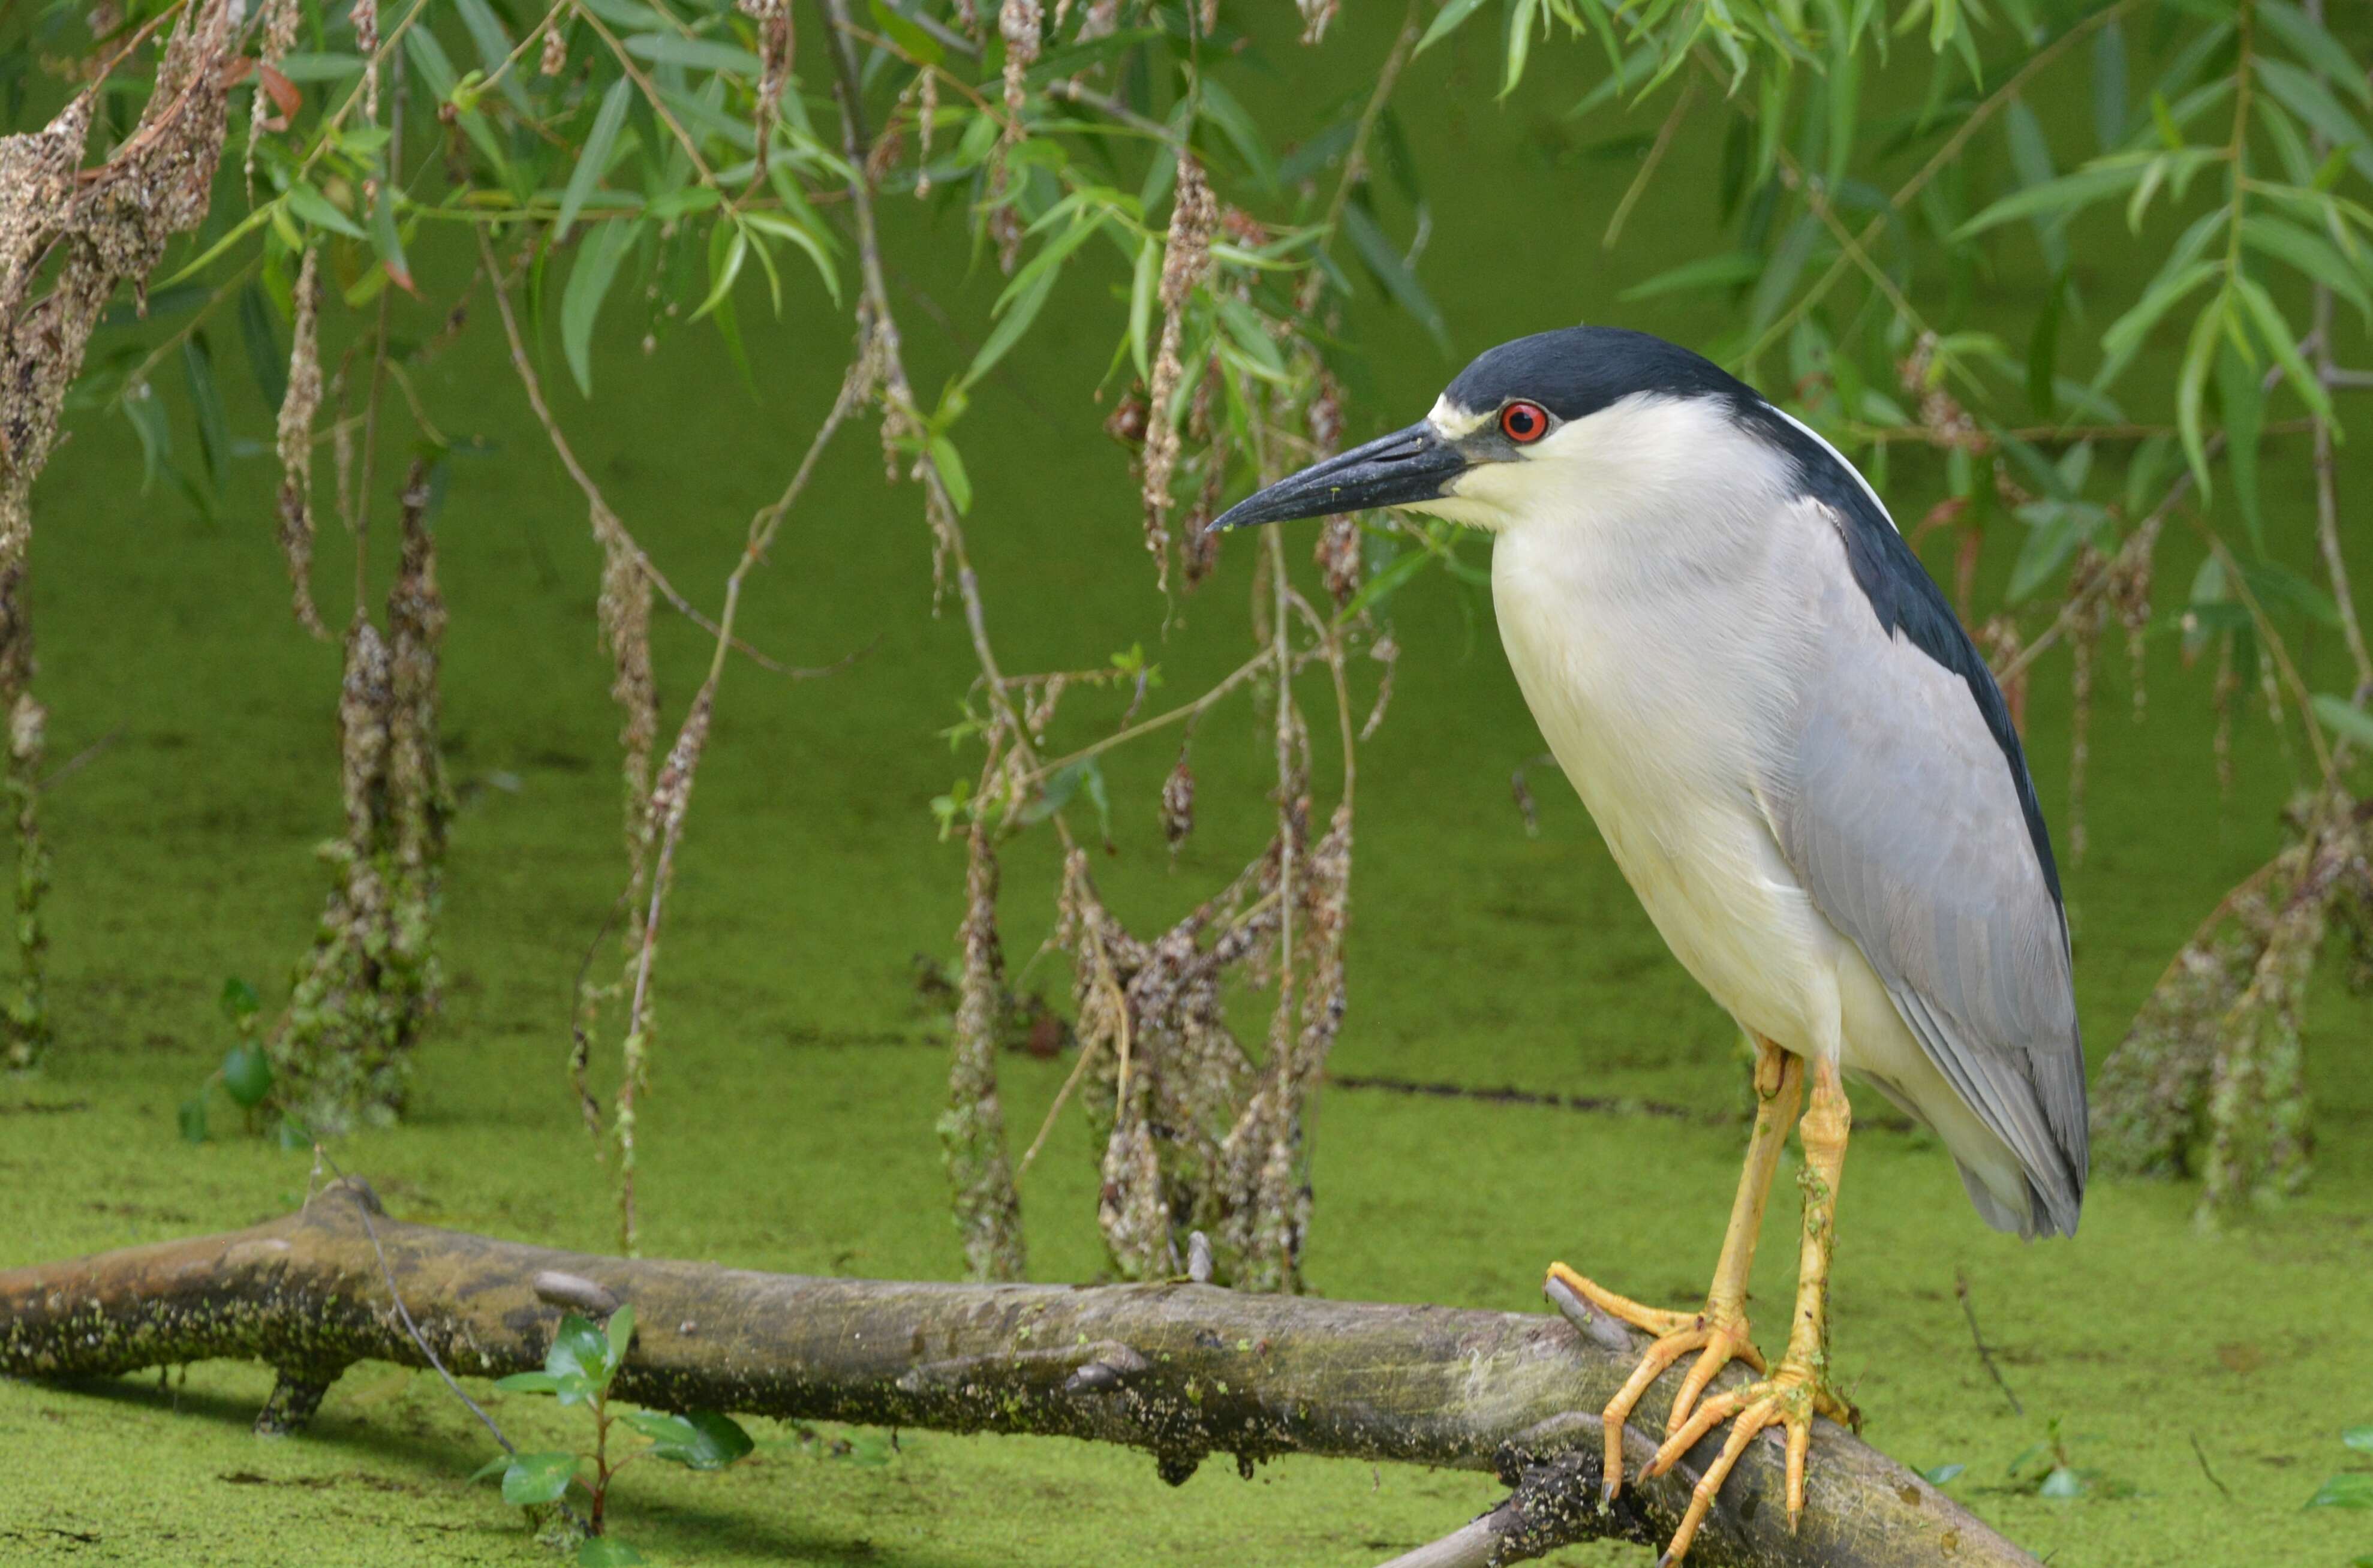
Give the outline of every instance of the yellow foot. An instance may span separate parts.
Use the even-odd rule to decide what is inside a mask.
[[[1698,1352],[1667,1416],[1666,1433],[1679,1433],[1707,1386],[1731,1360],[1742,1361],[1761,1374],[1766,1364],[1751,1340],[1744,1310],[1710,1301],[1703,1311],[1688,1313],[1652,1308],[1605,1289],[1560,1262],[1550,1265],[1549,1278],[1602,1312],[1655,1336],[1655,1340],[1621,1389],[1602,1411],[1604,1433],[1604,1497],[1610,1502],[1619,1494],[1623,1478],[1622,1433],[1638,1401],[1656,1378],[1686,1354]]]
[[[1722,1449],[1693,1488],[1689,1504],[1669,1546],[1658,1561],[1658,1568],[1670,1568],[1683,1560],[1697,1531],[1742,1454],[1758,1433],[1776,1425],[1785,1429],[1786,1505],[1792,1532],[1804,1508],[1806,1467],[1813,1415],[1819,1414],[1850,1424],[1856,1421],[1853,1408],[1829,1389],[1820,1373],[1800,1363],[1786,1361],[1768,1378],[1709,1398],[1689,1420],[1672,1432],[1642,1472],[1643,1480],[1661,1475],[1725,1420],[1733,1423]]]

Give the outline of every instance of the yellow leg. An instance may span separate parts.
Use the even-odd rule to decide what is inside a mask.
[[[1760,1381],[1705,1401],[1686,1422],[1669,1435],[1642,1475],[1661,1474],[1717,1426],[1729,1420],[1733,1427],[1718,1456],[1693,1489],[1691,1501],[1658,1568],[1680,1562],[1718,1492],[1755,1434],[1777,1423],[1786,1431],[1786,1499],[1792,1528],[1802,1512],[1811,1419],[1817,1413],[1849,1422],[1853,1413],[1830,1388],[1828,1376],[1828,1282],[1833,1243],[1837,1191],[1852,1119],[1836,1065],[1823,1062],[1813,1068],[1809,1105],[1799,1129],[1806,1161],[1799,1178],[1805,1199],[1796,1303],[1787,1349],[1777,1372]]]
[[[1743,1360],[1761,1373],[1766,1365],[1751,1341],[1746,1305],[1753,1256],[1779,1154],[1797,1114],[1803,1063],[1769,1042],[1758,1038],[1755,1073],[1758,1110],[1745,1166],[1704,1309],[1693,1314],[1652,1308],[1606,1290],[1561,1263],[1552,1264],[1549,1275],[1600,1309],[1658,1337],[1630,1378],[1603,1411],[1605,1497],[1613,1500],[1622,1482],[1622,1432],[1640,1398],[1662,1373],[1691,1352],[1699,1352],[1670,1410],[1666,1431],[1678,1431],[1709,1382],[1732,1360]]]

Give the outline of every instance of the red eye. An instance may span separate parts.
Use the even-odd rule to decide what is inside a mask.
[[[1528,444],[1540,439],[1549,427],[1549,417],[1544,409],[1533,403],[1519,401],[1509,404],[1501,413],[1500,425],[1504,436],[1517,444]]]

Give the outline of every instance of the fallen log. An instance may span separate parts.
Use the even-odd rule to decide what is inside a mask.
[[[1186,1281],[1092,1287],[906,1282],[771,1275],[705,1264],[568,1253],[391,1220],[365,1183],[347,1179],[318,1191],[298,1212],[252,1228],[0,1272],[0,1375],[88,1379],[217,1356],[261,1359],[279,1375],[258,1429],[298,1429],[345,1367],[366,1358],[490,1378],[539,1366],[564,1309],[601,1314],[632,1302],[639,1327],[615,1390],[642,1406],[918,1428],[1061,1435],[1143,1448],[1175,1484],[1213,1453],[1233,1455],[1244,1472],[1271,1456],[1298,1453],[1496,1471],[1514,1491],[1506,1504],[1405,1560],[1436,1568],[1518,1561],[1590,1537],[1658,1540],[1671,1530],[1713,1440],[1656,1482],[1631,1482],[1612,1507],[1600,1504],[1597,1410],[1627,1376],[1639,1352],[1629,1330],[1566,1298],[1564,1317],[1245,1293]],[[1752,1444],[1700,1537],[1691,1560],[1707,1563],[2033,1567],[2033,1560],[1913,1473],[1824,1422],[1816,1428],[1807,1507],[1797,1533],[1785,1521],[1779,1443]],[[1632,1470],[1653,1450],[1669,1387],[1647,1398],[1627,1443]]]

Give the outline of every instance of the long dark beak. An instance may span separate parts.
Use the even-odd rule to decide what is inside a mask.
[[[1440,497],[1448,483],[1469,466],[1467,457],[1441,438],[1430,422],[1422,422],[1322,462],[1251,496],[1211,522],[1210,531],[1412,503]]]

